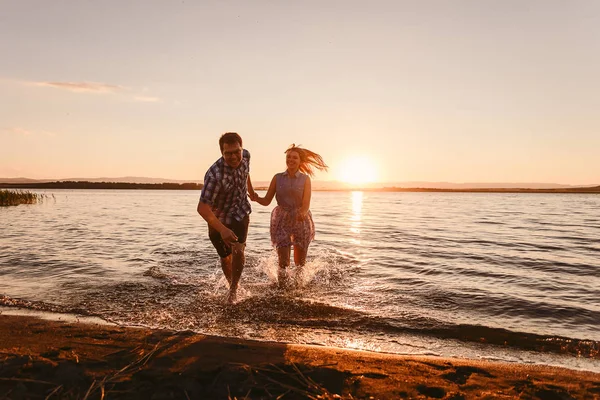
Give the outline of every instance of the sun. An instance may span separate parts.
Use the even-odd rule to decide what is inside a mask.
[[[339,179],[344,182],[355,185],[375,182],[377,179],[377,169],[374,163],[368,157],[354,156],[343,161],[340,166],[339,175]]]

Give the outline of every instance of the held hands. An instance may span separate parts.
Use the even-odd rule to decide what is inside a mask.
[[[253,191],[252,193],[249,193],[249,197],[251,201],[256,201],[254,202],[258,201],[259,196],[258,195],[257,193]]]

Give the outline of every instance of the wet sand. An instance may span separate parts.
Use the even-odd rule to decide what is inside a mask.
[[[459,399],[482,398],[600,399],[600,374],[552,367],[418,356],[405,356],[313,346],[260,342],[207,336],[194,333],[119,327],[114,325],[48,320],[35,317],[2,314],[0,318],[0,399],[37,398],[109,399],[120,398],[163,399],[259,399],[263,398],[304,399],[362,398],[367,399],[430,398]]]

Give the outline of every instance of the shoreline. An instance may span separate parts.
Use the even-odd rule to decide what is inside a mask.
[[[100,398],[103,392],[109,397],[172,398],[273,398],[285,394],[284,398],[305,398],[320,395],[327,399],[337,395],[347,398],[373,398],[381,399],[426,397],[459,399],[477,396],[541,398],[598,398],[600,394],[600,374],[557,367],[429,356],[413,356],[371,352],[310,345],[299,345],[208,336],[195,333],[120,326],[91,319],[63,316],[65,320],[35,315],[16,315],[21,309],[9,314],[0,309],[0,396],[45,397],[52,398]]]
[[[473,325],[461,333],[437,331],[428,331],[430,346],[419,352],[363,347],[348,347],[316,342],[287,342],[253,336],[240,338],[262,342],[272,342],[286,344],[311,345],[369,352],[402,356],[426,356],[472,360],[487,360],[494,362],[513,364],[517,363],[562,368],[586,372],[600,373],[600,355],[598,351],[599,342],[588,339],[520,332],[512,332],[497,328]],[[80,314],[75,311],[54,311],[41,308],[30,308],[26,305],[20,305],[13,299],[13,305],[0,304],[0,315],[29,316],[51,321],[92,324],[180,332],[175,328],[138,324],[122,324],[86,314]],[[200,331],[190,331],[198,334],[223,338],[239,338],[235,336],[213,334]],[[417,334],[413,339],[420,343],[424,339]],[[508,337],[511,333],[520,336]],[[412,347],[408,341],[405,346]]]

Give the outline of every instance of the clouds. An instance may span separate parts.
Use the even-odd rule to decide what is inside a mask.
[[[28,85],[40,87],[57,89],[75,93],[91,94],[110,95],[120,95],[131,101],[146,103],[154,103],[162,101],[159,97],[145,95],[146,89],[142,90],[142,93],[138,90],[133,89],[125,86],[98,82],[93,82],[53,81],[43,81],[39,82],[23,82]]]
[[[123,86],[107,84],[106,83],[88,82],[32,82],[31,84],[37,86],[46,87],[50,87],[74,92],[95,93],[103,94],[108,93],[116,93],[124,91],[126,89]]]
[[[13,127],[9,128],[0,129],[0,131],[3,135],[21,137],[55,137],[58,135],[53,132],[42,130],[38,130],[34,131],[20,127]]]
[[[28,130],[21,128],[10,128],[8,129],[3,129],[2,132],[6,134],[20,136],[31,136],[32,132]]]

